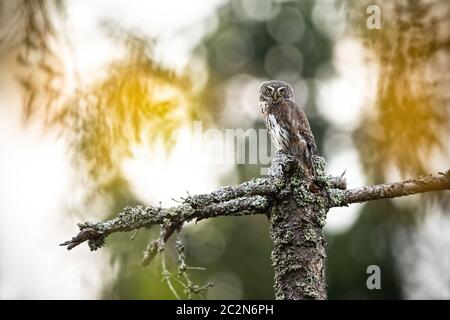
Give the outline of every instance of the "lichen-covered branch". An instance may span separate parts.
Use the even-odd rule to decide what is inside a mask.
[[[189,196],[183,200],[188,204],[194,208],[197,208],[208,205],[242,197],[247,197],[257,195],[272,196],[278,193],[281,181],[276,177],[270,177],[257,178],[237,185],[227,186],[208,194]]]
[[[79,234],[61,245],[66,246],[69,250],[82,243],[87,241],[91,250],[96,250],[104,244],[104,239],[111,233],[137,230],[143,228],[148,228],[154,225],[165,224],[180,224],[196,219],[203,219],[221,216],[242,215],[248,215],[262,213],[267,213],[269,206],[269,202],[266,197],[258,195],[250,197],[242,197],[208,205],[194,208],[187,202],[175,207],[163,208],[152,206],[143,206],[127,207],[115,218],[105,222],[95,223],[86,222],[78,225],[80,229]]]
[[[345,206],[352,203],[364,202],[374,200],[400,197],[420,193],[435,191],[450,190],[450,170],[434,176],[431,175],[393,183],[382,184],[347,190],[343,191],[339,190],[333,190],[335,201],[330,204],[333,207]]]
[[[190,195],[182,200],[180,205],[169,208],[164,208],[153,206],[145,206],[127,207],[115,218],[105,222],[94,223],[88,222],[79,224],[80,232],[70,240],[61,244],[69,250],[82,243],[87,241],[92,251],[102,246],[106,237],[113,233],[131,231],[150,227],[154,225],[161,225],[164,229],[164,242],[170,238],[174,231],[180,228],[184,223],[194,219],[200,220],[217,216],[232,215],[267,214],[274,198],[278,197],[285,184],[285,173],[292,168],[292,159],[284,153],[278,153],[273,162],[268,176],[251,180],[237,185],[227,186],[208,194]],[[328,188],[345,189],[346,183],[344,177],[326,177]],[[157,252],[158,247],[155,242],[150,243],[142,264],[147,264]]]
[[[70,240],[60,244],[70,250],[82,243],[87,241],[91,250],[95,250],[102,246],[106,237],[113,233],[131,231],[150,227],[154,225],[161,225],[164,230],[163,238],[165,242],[170,238],[174,231],[181,227],[184,223],[194,219],[199,220],[219,216],[232,215],[267,214],[270,206],[270,199],[278,194],[283,185],[283,172],[290,166],[291,162],[286,155],[280,154],[272,165],[272,174],[266,177],[251,180],[237,185],[227,186],[208,194],[194,195],[184,198],[179,206],[164,208],[152,206],[145,206],[127,207],[115,218],[105,222],[93,223],[87,222],[79,224],[80,232]],[[157,252],[158,248],[157,242],[151,242],[143,260],[143,264],[148,264]]]

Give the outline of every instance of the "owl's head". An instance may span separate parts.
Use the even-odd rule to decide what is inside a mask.
[[[260,101],[263,101],[271,103],[277,103],[283,100],[290,100],[294,101],[294,92],[292,86],[287,83],[280,81],[276,80],[267,81],[262,83],[260,87]]]

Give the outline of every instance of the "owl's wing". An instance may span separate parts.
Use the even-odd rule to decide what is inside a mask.
[[[309,150],[311,154],[317,155],[318,153],[314,136],[311,130],[309,122],[307,117],[303,109],[294,102],[292,101],[283,101],[285,105],[283,109],[287,112],[287,118],[290,123],[291,128],[297,131],[301,138],[306,141]]]

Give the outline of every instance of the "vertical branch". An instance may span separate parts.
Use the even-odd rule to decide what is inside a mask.
[[[275,203],[270,214],[270,235],[273,242],[272,261],[275,273],[275,282],[274,286],[276,299],[289,299],[293,300],[304,299],[326,299],[326,284],[324,268],[325,260],[325,240],[322,228],[325,224],[328,207],[326,188],[317,188],[316,184],[321,182],[314,182],[306,180],[302,172],[295,170],[284,170],[284,175],[286,180],[284,196]],[[324,179],[323,166],[318,166],[319,180]],[[327,183],[323,180],[322,183]]]

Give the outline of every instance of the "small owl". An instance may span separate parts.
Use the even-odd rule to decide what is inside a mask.
[[[281,81],[273,81],[262,82],[260,89],[259,102],[263,117],[270,136],[277,149],[281,150],[295,157],[300,165],[310,177],[314,176],[313,156],[317,154],[316,144],[306,115],[302,108],[295,102],[294,93],[292,86]]]

